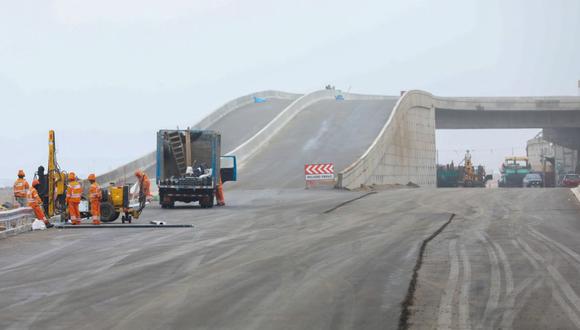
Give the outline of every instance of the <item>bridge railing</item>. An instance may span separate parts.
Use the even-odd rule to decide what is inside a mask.
[[[32,209],[29,207],[22,207],[17,209],[6,211],[0,212],[0,239],[4,238],[10,235],[14,235],[22,232],[31,230],[31,225],[35,218]]]

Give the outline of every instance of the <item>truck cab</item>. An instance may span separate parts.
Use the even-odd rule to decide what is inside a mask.
[[[505,158],[500,170],[501,176],[499,183],[499,187],[523,187],[523,180],[526,175],[531,172],[531,167],[529,161],[527,157],[517,156],[509,156]]]
[[[188,130],[160,130],[157,134],[157,154],[156,179],[159,190],[160,205],[164,208],[172,208],[176,201],[188,203],[193,202],[198,202],[202,208],[211,208],[214,204],[214,198],[220,179],[222,183],[237,180],[237,164],[235,156],[221,156],[221,134],[211,130]]]

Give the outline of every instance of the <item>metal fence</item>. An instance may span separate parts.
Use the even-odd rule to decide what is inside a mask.
[[[28,207],[23,207],[13,210],[0,212],[0,239],[6,237],[10,235],[17,234],[21,232],[28,231],[31,229],[31,225],[35,218],[32,209]]]

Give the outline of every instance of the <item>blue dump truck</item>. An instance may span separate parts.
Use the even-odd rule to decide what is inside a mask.
[[[161,130],[157,133],[156,180],[159,191],[159,200],[162,208],[173,208],[176,202],[198,202],[202,208],[211,208],[214,204],[214,199],[220,179],[222,183],[237,180],[237,166],[235,156],[221,156],[221,133],[209,130],[189,130]]]

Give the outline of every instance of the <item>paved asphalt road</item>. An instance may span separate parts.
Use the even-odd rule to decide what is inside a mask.
[[[580,329],[580,220],[579,203],[568,188],[552,189],[452,189],[444,194],[430,197],[420,203],[436,206],[442,211],[457,214],[449,226],[427,246],[425,261],[419,275],[419,283],[411,322],[415,328],[466,329]]]
[[[579,311],[580,232],[578,203],[567,189],[426,189],[398,188],[372,194],[327,213],[323,212],[364,193],[357,192],[305,190],[301,189],[237,191],[228,192],[228,207],[209,210],[183,206],[169,211],[150,206],[139,221],[165,220],[171,223],[192,223],[195,229],[75,229],[28,233],[0,241],[0,328],[162,329],[169,328],[198,329],[374,329],[397,328],[401,302],[405,296],[421,242],[455,214],[455,218],[427,247],[410,320],[412,327],[489,328],[503,325],[520,329],[577,327]]]
[[[182,205],[166,211],[152,204],[138,221],[164,220],[172,224],[193,224],[196,228],[136,229],[70,229],[28,233],[0,240],[0,329],[372,329],[398,328],[402,300],[406,297],[421,243],[456,215],[446,228],[427,245],[418,278],[409,320],[410,328],[473,329],[503,328],[510,329],[580,328],[580,211],[578,202],[568,189],[449,189],[395,188],[368,195],[363,192],[303,189],[303,165],[308,162],[335,162],[337,172],[351,163],[368,147],[384,123],[393,106],[391,101],[325,101],[316,103],[296,116],[268,145],[246,163],[240,174],[241,183],[226,185],[227,207],[208,209]],[[223,118],[214,128],[233,133],[224,139],[224,151],[235,147],[269,121],[260,115],[267,112],[270,119],[286,105],[274,103],[252,106],[246,110],[261,119],[245,123],[237,111]]]

